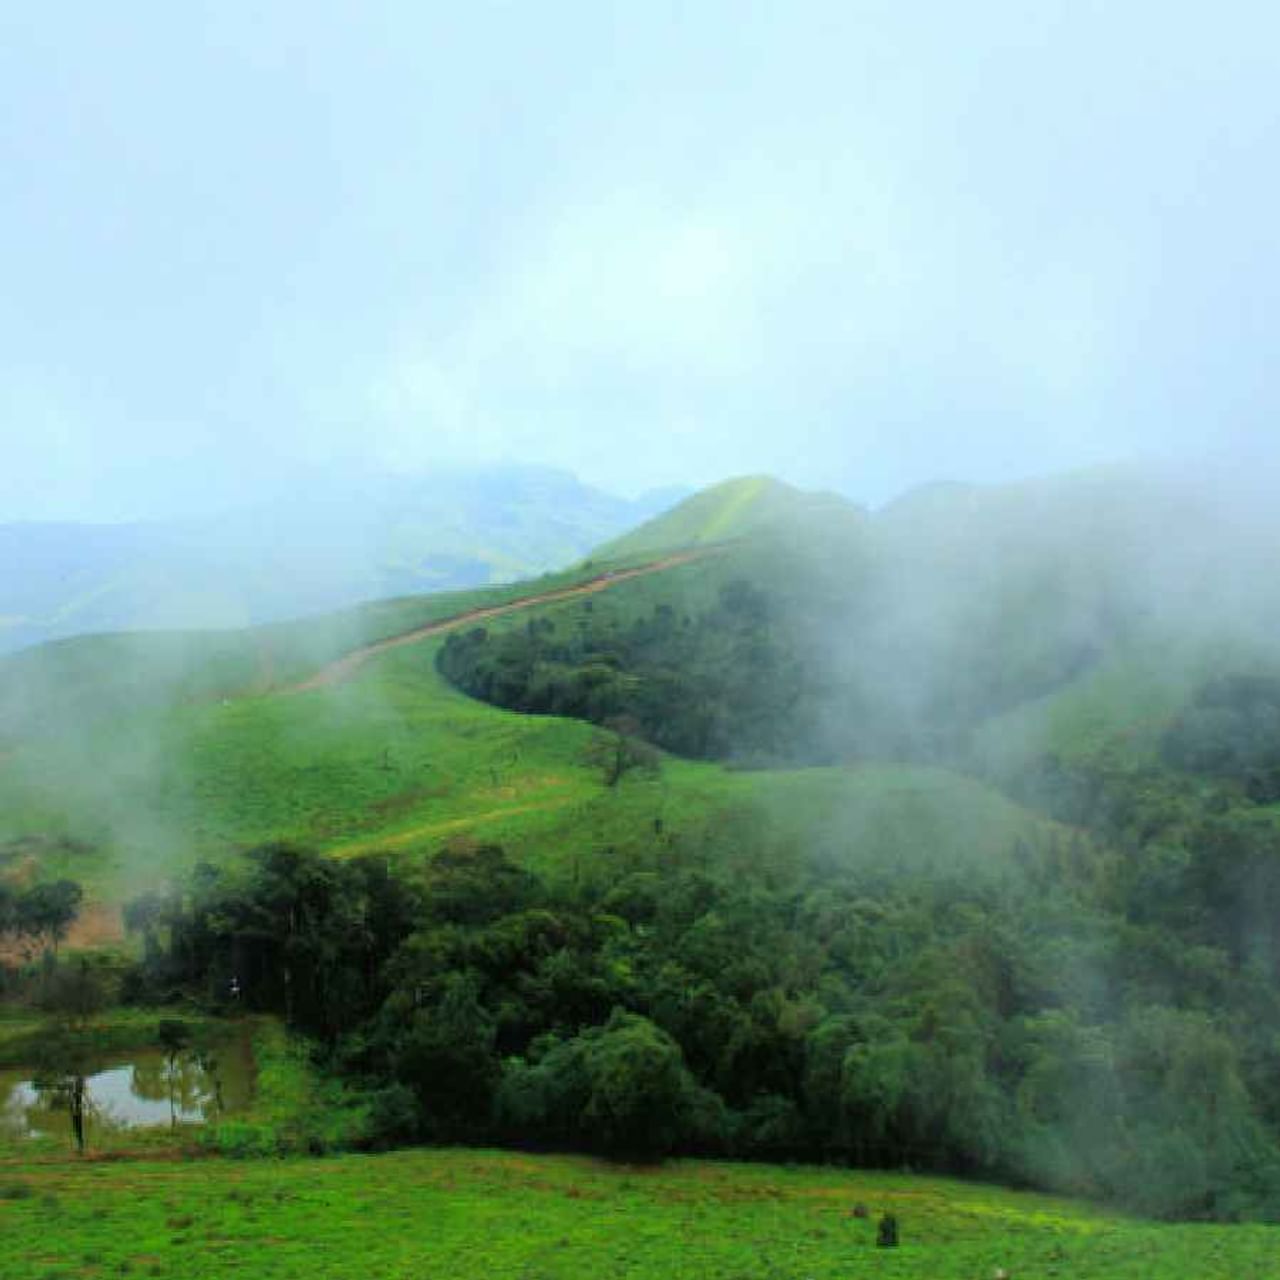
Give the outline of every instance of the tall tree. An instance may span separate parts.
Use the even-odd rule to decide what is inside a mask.
[[[87,1120],[90,1104],[87,1082],[98,1047],[93,1027],[93,1017],[105,1005],[106,995],[101,982],[85,959],[74,965],[56,969],[46,980],[42,1003],[52,1022],[50,1029],[42,1036],[37,1053],[34,1080],[36,1088],[54,1105],[67,1110],[77,1151],[84,1152],[87,1142]]]

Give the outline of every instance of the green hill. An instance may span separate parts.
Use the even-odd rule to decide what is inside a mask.
[[[633,531],[600,547],[592,557],[597,560],[621,560],[639,556],[650,557],[693,547],[727,543],[752,535],[787,536],[810,529],[826,538],[839,526],[857,527],[863,518],[860,510],[838,495],[801,492],[769,477],[755,476],[724,481],[688,498],[668,512],[653,519]]]
[[[138,889],[198,858],[225,859],[235,849],[285,836],[338,852],[385,848],[423,854],[458,833],[498,840],[541,865],[649,842],[655,818],[665,822],[668,835],[698,847],[725,824],[737,831],[744,810],[759,809],[763,826],[787,837],[838,847],[842,831],[861,829],[877,857],[996,856],[1020,836],[1050,829],[972,782],[935,770],[911,767],[735,772],[713,764],[667,758],[658,780],[633,778],[607,789],[587,757],[592,728],[572,720],[523,716],[474,702],[449,687],[434,669],[438,638],[376,655],[351,680],[301,694],[198,697],[188,685],[176,706],[146,706],[51,727],[13,747],[0,763],[0,822],[10,841],[50,832],[92,845],[97,854],[78,853],[45,870],[85,878],[107,895]]]
[[[1280,1202],[1280,668],[1266,635],[1277,597],[1248,523],[1119,474],[919,495],[879,515],[758,481],[731,483],[600,550],[577,569],[500,590],[411,598],[241,633],[86,638],[25,653],[0,664],[0,859],[13,892],[68,875],[85,884],[99,909],[166,882],[169,938],[148,941],[146,982],[225,988],[225,970],[192,966],[216,938],[256,1006],[329,1038],[355,1034],[331,1069],[386,1093],[368,1104],[372,1135],[536,1141],[592,1149],[615,1055],[663,1062],[666,1147],[779,1157],[826,1155],[862,1163],[908,1161],[1112,1198],[1153,1214],[1270,1215]],[[346,946],[361,957],[371,935],[359,922],[385,853],[424,914],[401,924],[395,956],[351,961],[350,1025],[334,1025],[329,930],[354,929]],[[283,1006],[278,968],[321,958]],[[307,884],[328,887],[267,925]],[[323,913],[351,900],[365,904],[325,924]]]
[[[483,622],[489,637],[524,637],[530,620],[608,647],[665,609],[675,618],[712,618],[729,583],[749,582],[773,610],[765,627],[776,661],[803,665],[795,704],[767,714],[792,737],[743,751],[767,770],[743,773],[672,757],[664,763],[661,806],[704,813],[785,792],[796,765],[824,764],[812,786],[855,795],[854,779],[924,769],[942,791],[1006,783],[1049,751],[1095,749],[1171,720],[1230,645],[1239,665],[1258,665],[1255,622],[1266,602],[1226,640],[1167,642],[1176,620],[1121,597],[1124,563],[1142,550],[1117,530],[1156,527],[1135,513],[1172,510],[1169,494],[1152,507],[1124,473],[1104,473],[996,490],[941,489],[907,498],[873,518],[828,495],[808,495],[757,477],[715,486],[595,553],[583,568],[520,586],[390,601],[319,618],[237,632],[129,634],[80,638],[23,652],[0,664],[0,823],[10,841],[53,833],[100,848],[102,861],[79,869],[96,883],[143,883],[158,870],[282,835],[338,847],[427,848],[450,833],[492,833],[542,858],[552,849],[639,838],[659,805],[647,784],[604,790],[584,756],[593,732],[580,722],[504,713],[461,697],[435,671],[443,634],[375,656],[350,680],[294,696],[281,693],[347,653],[440,620],[524,600],[515,612]],[[656,563],[691,547],[702,555],[624,580],[610,566]],[[741,706],[782,679],[752,677],[735,697]],[[712,647],[707,668],[733,666],[742,655]],[[589,594],[538,604],[538,597],[592,583]]]

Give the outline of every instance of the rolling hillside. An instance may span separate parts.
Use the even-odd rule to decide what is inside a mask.
[[[665,840],[692,852],[750,829],[758,841],[785,846],[801,842],[841,856],[850,830],[859,831],[858,856],[987,862],[1022,839],[1050,838],[1053,824],[1044,824],[977,783],[920,766],[735,773],[713,764],[666,759],[657,778],[630,778],[608,789],[586,757],[593,730],[575,721],[518,715],[482,705],[449,688],[434,669],[435,639],[377,654],[348,680],[302,693],[209,698],[161,710],[107,716],[14,746],[0,763],[3,822],[10,841],[50,833],[92,846],[46,858],[42,871],[87,879],[102,896],[119,897],[202,857],[224,858],[235,849],[277,838],[293,838],[340,854],[377,849],[424,855],[455,834],[497,840],[532,863],[562,870],[607,848],[617,855],[652,842],[655,821],[662,822]]]
[[[588,757],[593,728],[572,720],[517,715],[467,699],[440,679],[434,660],[449,626],[410,644],[379,650],[335,680],[307,688],[309,677],[352,651],[451,617],[473,626],[472,611],[533,600],[487,625],[520,627],[532,616],[622,619],[665,603],[696,609],[770,546],[768,527],[794,510],[802,528],[816,505],[777,484],[726,486],[736,520],[719,523],[734,541],[726,551],[694,534],[711,505],[724,511],[721,492],[703,495],[646,528],[642,542],[595,553],[586,568],[521,587],[408,599],[302,623],[278,624],[248,632],[119,636],[67,641],[11,657],[0,669],[0,824],[15,851],[52,837],[40,871],[86,879],[99,896],[119,897],[200,858],[223,859],[234,850],[281,837],[342,853],[381,848],[422,855],[458,834],[497,840],[538,865],[566,867],[598,853],[651,843],[656,821],[668,841],[692,851],[718,839],[717,832],[752,829],[763,844],[804,845],[838,856],[997,862],[1018,840],[1052,841],[1054,828],[976,782],[926,762],[744,772],[668,756],[657,778],[629,777],[618,788],[605,787]],[[633,574],[643,544],[660,554],[688,548],[691,540],[707,554],[657,561],[656,571]],[[816,507],[835,510],[843,529],[862,519],[823,498]]]
[[[360,1028],[331,1065],[351,1083],[382,1089],[362,1112],[365,1140],[515,1140],[611,1151],[661,1135],[662,1149],[912,1164],[1107,1198],[1156,1215],[1263,1218],[1280,1211],[1280,1097],[1274,1089],[1280,933],[1280,683],[1262,624],[1274,606],[1256,547],[1201,519],[1186,542],[1092,531],[1161,528],[1174,496],[1153,503],[1114,474],[990,492],[937,491],[875,516],[766,482],[731,483],[685,504],[571,570],[508,588],[418,597],[240,633],[82,638],[16,655],[0,665],[0,860],[10,890],[65,875],[87,886],[91,906],[72,945],[121,940],[119,905],[142,890],[186,886],[158,899],[169,941],[151,935],[138,982],[217,993],[240,971],[251,1006],[326,1038]],[[394,883],[420,907],[370,929],[376,886]],[[1218,580],[1196,576],[1199,609],[1162,588],[1216,560]],[[616,1062],[650,1063],[640,1096]],[[334,1021],[332,991],[345,990],[352,1023]]]
[[[1259,661],[1254,624],[1269,606],[1265,600],[1211,651],[1198,636],[1144,658],[1173,628],[1147,604],[1119,601],[1120,565],[1136,552],[1131,538],[1106,555],[1096,542],[1080,551],[1076,536],[1117,506],[1128,525],[1142,526],[1125,476],[1093,476],[1012,491],[935,490],[870,517],[833,496],[801,494],[771,480],[733,481],[704,492],[595,553],[577,570],[506,589],[405,598],[315,619],[242,631],[91,636],[36,648],[0,664],[0,823],[9,842],[62,838],[99,852],[59,855],[41,870],[78,875],[114,896],[197,859],[286,836],[337,851],[382,847],[425,853],[453,834],[499,839],[542,863],[648,839],[656,817],[690,843],[744,807],[759,806],[788,838],[863,845],[917,857],[916,850],[1001,849],[1029,832],[1050,840],[1053,828],[990,789],[1068,739],[1105,745],[1140,723],[1168,722],[1222,644],[1235,644],[1242,662]],[[577,720],[519,715],[467,699],[439,677],[435,656],[448,634],[476,626],[475,610],[513,609],[481,620],[493,637],[520,631],[534,617],[563,632],[614,634],[661,609],[697,617],[741,579],[777,598],[776,624],[832,689],[858,695],[832,719],[866,732],[828,735],[820,751],[786,751],[766,769],[741,770],[668,756],[657,782],[636,778],[608,789],[585,758],[594,730]],[[310,683],[329,663],[425,626],[419,641],[379,650],[331,682]]]

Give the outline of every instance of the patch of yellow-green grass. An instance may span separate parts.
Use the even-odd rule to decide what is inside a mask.
[[[685,547],[721,542],[750,532],[771,516],[803,504],[813,498],[766,476],[749,476],[726,481],[693,495],[669,511],[601,548],[596,556],[606,559],[642,554],[657,554]]]
[[[596,559],[613,559],[641,555],[659,555],[689,547],[721,544],[761,535],[788,541],[798,539],[817,549],[845,548],[849,536],[866,532],[866,513],[834,493],[797,490],[770,477],[750,476],[732,479],[699,492],[667,512],[597,550]]]
[[[25,1167],[0,1165],[0,1222],[6,1280],[46,1280],[67,1276],[253,1277],[257,1280],[409,1280],[445,1274],[459,1280],[698,1276],[740,1280],[833,1280],[862,1275],[918,1280],[983,1280],[1001,1269],[1013,1277],[1069,1277],[1073,1280],[1239,1280],[1276,1275],[1277,1228],[1156,1225],[1073,1202],[960,1182],[848,1171],[680,1162],[644,1170],[573,1158],[438,1149],[311,1160],[81,1163],[69,1158]],[[893,1250],[875,1247],[876,1222],[886,1212],[898,1217],[902,1244]]]
[[[726,488],[720,496],[719,506],[708,514],[700,533],[699,541],[719,541],[731,536],[738,530],[745,515],[753,505],[759,502],[773,482],[767,477],[758,476],[745,478]]]
[[[727,481],[695,494],[667,512],[602,547],[597,554],[604,559],[649,553],[656,554],[686,547],[720,541],[745,532],[770,496],[790,495],[794,492],[778,482],[762,476],[751,476]]]

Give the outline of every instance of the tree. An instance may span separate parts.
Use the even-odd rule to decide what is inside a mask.
[[[17,895],[9,885],[0,880],[0,938],[16,931]]]
[[[166,1077],[167,1091],[171,1117],[171,1128],[176,1128],[175,1087],[179,1060],[192,1044],[192,1035],[190,1026],[180,1019],[166,1018],[160,1020],[157,1029],[157,1038],[166,1059],[167,1071]]]
[[[518,1130],[538,1132],[553,1141],[585,1145],[612,1155],[660,1158],[702,1126],[702,1116],[714,1113],[711,1095],[698,1087],[686,1067],[678,1043],[645,1017],[616,1009],[607,1024],[590,1028],[569,1040],[548,1039],[532,1065],[516,1059],[508,1065],[499,1101],[500,1114]]]
[[[660,769],[660,756],[657,750],[638,736],[641,731],[640,723],[632,716],[610,717],[593,736],[587,747],[587,762],[601,770],[605,787],[614,787],[628,773],[638,769],[653,775]]]
[[[86,1146],[86,1121],[90,1104],[87,1083],[97,1048],[91,1021],[105,1003],[106,996],[101,983],[86,961],[82,960],[73,967],[56,969],[47,979],[42,1004],[53,1020],[52,1028],[41,1038],[36,1057],[35,1086],[53,1105],[67,1108],[76,1147],[82,1154]]]
[[[83,895],[82,887],[70,879],[61,879],[55,882],[35,885],[20,896],[15,904],[14,919],[16,931],[37,943],[43,938],[56,954],[59,942],[64,938],[69,927],[76,917]]]
[[[141,933],[143,937],[145,958],[148,963],[153,963],[159,950],[158,931],[172,913],[176,905],[170,897],[155,891],[149,891],[125,903],[122,914],[124,926],[128,934]]]
[[[463,1138],[476,1136],[488,1123],[498,1068],[493,1052],[494,1020],[479,1003],[477,977],[470,972],[448,974],[438,1001],[415,1012],[396,1050],[395,1073],[398,1081],[413,1091],[418,1103],[421,1121],[434,1138]]]

